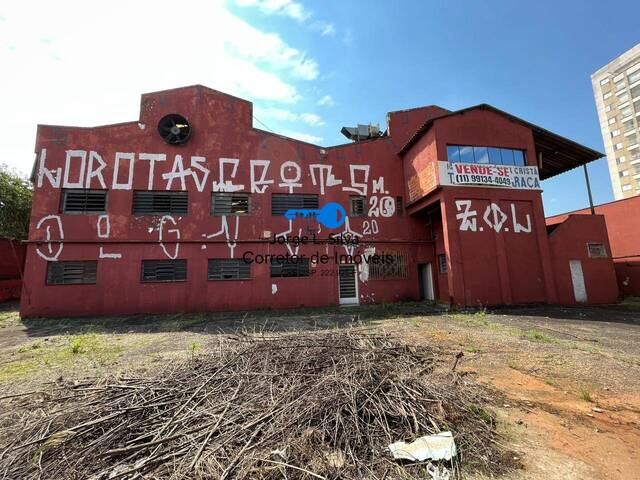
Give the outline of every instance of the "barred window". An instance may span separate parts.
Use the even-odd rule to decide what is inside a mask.
[[[274,259],[271,263],[271,277],[310,277],[310,258],[297,258],[297,260],[292,259],[288,261],[285,259],[279,261]]]
[[[102,213],[106,212],[107,190],[75,189],[65,189],[62,193],[62,199],[61,212],[67,214],[79,214]]]
[[[319,209],[319,197],[315,194],[272,194],[272,215],[284,215],[288,210],[295,209]]]
[[[186,281],[187,271],[187,261],[182,259],[178,260],[142,260],[141,277],[141,282],[167,282]]]
[[[403,197],[401,196],[397,196],[396,199],[396,213],[399,217],[404,215],[404,206]]]
[[[47,271],[47,278],[46,283],[49,285],[61,285],[84,284],[95,284],[97,275],[97,261],[59,261],[57,262],[48,262]]]
[[[440,254],[437,256],[439,273],[442,274],[447,274],[448,272],[448,267],[446,254]]]
[[[250,195],[247,193],[213,193],[212,198],[211,211],[212,215],[248,215],[250,212]]]
[[[377,262],[375,261],[375,257],[370,259],[369,268],[369,278],[373,280],[398,279],[402,279],[407,278],[407,255],[395,252],[383,252],[375,254],[379,257]]]
[[[240,259],[209,259],[208,264],[208,280],[237,280],[250,279],[251,265],[248,263]]]
[[[607,258],[607,253],[605,245],[601,243],[588,243],[587,245],[589,258]]]
[[[188,192],[178,191],[134,191],[133,204],[133,214],[138,215],[154,215],[177,214],[187,214],[188,210]]]
[[[350,196],[350,216],[364,216],[366,208],[366,197],[362,196]]]

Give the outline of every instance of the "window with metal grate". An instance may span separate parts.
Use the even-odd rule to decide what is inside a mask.
[[[403,216],[404,214],[404,206],[403,197],[401,196],[397,196],[396,199],[396,215],[399,216]]]
[[[440,275],[441,274],[447,274],[448,272],[448,267],[446,254],[438,254],[437,258],[438,262],[438,267]]]
[[[286,259],[278,261],[279,260],[274,260],[271,264],[271,277],[310,277],[310,258],[298,258],[297,261],[292,259],[288,261]]]
[[[588,254],[589,258],[607,258],[607,251],[605,245],[601,243],[588,243],[587,246]]]
[[[57,262],[48,262],[47,269],[47,277],[46,281],[47,285],[66,285],[89,284],[96,284],[97,272],[97,261],[59,261]]]
[[[247,193],[212,193],[211,214],[214,215],[250,215],[250,195]]]
[[[182,259],[178,260],[142,260],[141,277],[141,282],[169,282],[186,281],[187,273],[187,261]]]
[[[292,209],[319,209],[319,198],[317,194],[272,194],[272,215],[284,215],[285,212]]]
[[[188,192],[176,191],[134,191],[133,204],[133,214],[138,215],[153,215],[176,214],[188,214]]]
[[[393,252],[381,252],[378,254],[380,259],[378,262],[372,261],[369,265],[369,279],[374,280],[399,279],[407,278],[407,264],[408,262],[406,254],[404,254]]]
[[[106,213],[107,190],[75,189],[64,189],[62,193],[61,212],[67,214],[81,214]]]
[[[355,217],[356,216],[364,216],[366,207],[366,197],[362,196],[350,196],[350,215]]]
[[[248,263],[240,259],[209,259],[208,264],[208,280],[243,280],[250,279],[251,265]]]

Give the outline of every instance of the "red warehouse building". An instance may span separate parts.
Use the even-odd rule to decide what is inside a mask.
[[[609,236],[610,254],[613,260],[618,282],[619,289],[622,294],[640,296],[640,195],[603,204],[594,207],[595,213],[604,216]],[[591,215],[591,210],[587,208],[546,218],[548,227],[552,228],[561,223],[566,223],[571,216],[578,215]]]
[[[599,158],[602,154],[485,104],[453,112],[434,106],[391,112],[385,133],[369,125],[342,129],[353,143],[324,148],[253,128],[252,103],[199,85],[142,95],[139,121],[91,128],[39,125],[36,143],[36,158],[32,178],[35,188],[21,307],[23,317],[221,310],[376,303],[429,298],[460,306],[537,303],[614,302],[618,293],[603,216],[574,216],[548,233],[541,198],[540,181]]]

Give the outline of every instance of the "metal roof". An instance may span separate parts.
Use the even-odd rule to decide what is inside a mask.
[[[402,155],[408,151],[436,121],[473,110],[479,109],[492,111],[505,117],[512,121],[522,124],[532,130],[536,153],[542,153],[542,164],[539,169],[540,178],[543,180],[565,172],[605,156],[604,154],[559,135],[501,110],[488,104],[481,104],[456,111],[427,120],[405,144],[398,153]]]

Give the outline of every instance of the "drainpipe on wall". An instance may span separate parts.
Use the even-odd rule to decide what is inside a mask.
[[[585,178],[589,201],[590,210],[592,215],[595,215],[595,211],[593,203],[592,195],[589,178],[587,166],[586,164],[583,164],[583,167]]]

